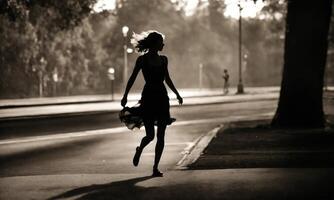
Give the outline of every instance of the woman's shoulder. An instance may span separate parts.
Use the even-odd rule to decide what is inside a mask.
[[[160,58],[164,61],[162,62],[167,62],[168,64],[168,57],[165,55],[160,55]]]
[[[146,54],[142,55],[139,55],[137,58],[137,60],[143,60],[145,55]]]
[[[160,57],[164,59],[168,59],[169,58],[165,55],[159,55]]]
[[[144,61],[144,56],[146,55],[141,55],[137,57],[137,61],[135,62],[139,63],[143,63]]]

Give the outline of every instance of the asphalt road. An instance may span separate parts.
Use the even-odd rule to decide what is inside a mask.
[[[10,123],[1,124],[0,155],[0,177],[39,175],[82,174],[137,174],[150,175],[153,163],[154,155],[155,140],[145,149],[138,167],[132,166],[132,158],[136,147],[144,135],[144,130],[134,131],[127,130],[119,121],[116,113],[105,113],[93,115],[33,120],[14,121]],[[162,171],[173,170],[176,165],[182,158],[185,152],[190,149],[198,137],[225,122],[230,121],[261,118],[271,118],[277,106],[277,101],[258,101],[254,102],[246,102],[192,106],[181,106],[171,108],[171,115],[177,118],[177,122],[167,128],[165,150],[160,165]],[[334,114],[333,101],[325,103],[326,113]]]
[[[144,130],[136,131],[130,131],[123,127],[118,120],[116,112],[95,115],[33,120],[24,120],[1,125],[0,156],[0,177],[39,175],[74,174],[106,174],[140,173],[150,176],[154,157],[155,140],[145,149],[138,167],[132,167],[132,157],[136,147],[144,135]],[[198,137],[216,127],[220,124],[227,121],[245,119],[252,117],[270,117],[276,109],[277,101],[260,101],[256,102],[249,102],[177,107],[171,108],[171,115],[178,120],[167,129],[165,150],[160,165],[162,171],[172,170]],[[7,145],[4,141],[10,141]]]

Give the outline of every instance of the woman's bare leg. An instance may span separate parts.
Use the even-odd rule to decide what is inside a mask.
[[[134,166],[137,166],[139,162],[140,157],[143,149],[154,139],[154,122],[152,121],[147,120],[145,121],[144,122],[145,130],[146,132],[146,136],[142,138],[141,142],[139,147],[136,148],[136,152],[134,156],[133,161]]]
[[[164,139],[165,137],[166,124],[164,123],[158,123],[157,136],[157,141],[155,149],[155,159],[153,168],[153,172],[159,172],[158,170],[158,166],[161,158],[165,143]]]
[[[154,138],[154,122],[152,121],[146,120],[148,121],[144,121],[145,130],[146,132],[146,136],[142,138],[141,143],[139,147],[142,151]]]

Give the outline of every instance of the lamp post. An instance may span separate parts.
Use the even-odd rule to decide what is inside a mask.
[[[203,80],[203,65],[201,62],[199,65],[199,89],[202,90]]]
[[[239,0],[238,6],[239,8],[239,81],[237,87],[237,94],[242,94],[244,93],[244,89],[242,79],[242,14],[241,0]]]
[[[44,81],[43,72],[44,66],[46,63],[46,61],[43,56],[40,60],[41,65],[40,66],[39,70],[38,70],[39,86],[39,97],[43,97],[43,89]]]
[[[53,86],[53,96],[56,96],[57,94],[57,83],[59,79],[58,78],[58,72],[57,68],[55,68],[52,75],[53,81],[54,81]]]
[[[123,39],[123,47],[124,61],[123,78],[124,89],[126,87],[127,73],[128,73],[127,70],[128,66],[127,49],[128,49],[127,46],[127,36],[129,29],[129,27],[128,26],[124,26],[122,27]]]
[[[111,67],[108,69],[108,76],[111,82],[111,101],[114,101],[114,85],[113,81],[115,80],[115,69]]]

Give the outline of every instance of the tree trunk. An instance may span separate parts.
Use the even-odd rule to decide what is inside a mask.
[[[324,126],[324,116],[322,98],[323,92],[324,72],[326,61],[328,41],[327,40],[332,4],[332,0],[321,0],[315,1],[307,0],[303,1],[299,0],[288,0],[288,8],[286,23],[284,62],[283,76],[278,107],[275,115],[272,121],[272,126],[284,128],[318,128]]]

